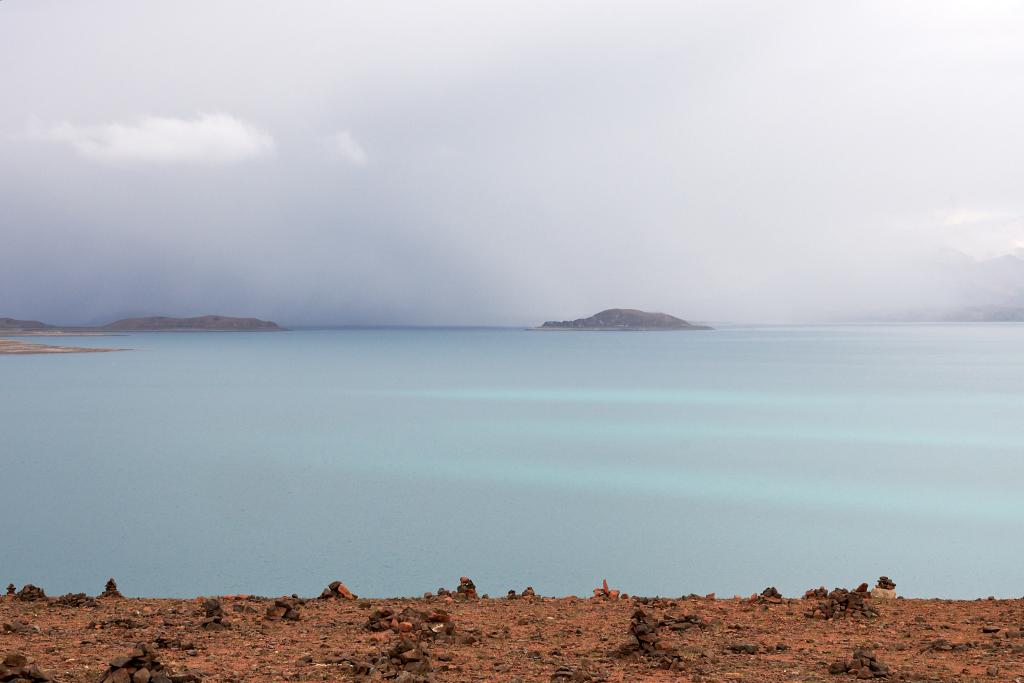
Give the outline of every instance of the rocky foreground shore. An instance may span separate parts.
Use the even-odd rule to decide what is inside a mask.
[[[419,598],[360,599],[340,581],[331,582],[320,597],[201,596],[193,600],[125,598],[111,579],[100,595],[71,594],[53,598],[36,586],[10,587],[0,603],[0,681],[85,681],[111,683],[190,683],[194,681],[458,681],[542,681],[565,682],[608,681],[1024,681],[1024,599],[970,601],[897,599],[893,582],[884,576],[871,590],[866,584],[850,589],[811,588],[802,598],[785,597],[772,587],[752,596],[717,600],[714,595],[659,598],[628,596],[604,584],[590,597],[542,597],[529,587],[495,598],[479,594],[471,579],[463,577],[456,588],[428,593]]]

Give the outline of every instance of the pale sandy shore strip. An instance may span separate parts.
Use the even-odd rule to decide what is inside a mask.
[[[0,339],[0,355],[56,354],[75,353],[88,353],[122,351],[126,349],[108,348],[89,348],[83,347],[61,346],[24,342],[16,340]]]

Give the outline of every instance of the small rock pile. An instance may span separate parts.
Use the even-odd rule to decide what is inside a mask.
[[[0,662],[0,681],[7,683],[20,683],[47,682],[52,680],[50,676],[36,665],[27,657],[15,651],[4,655]]]
[[[836,588],[824,599],[804,614],[809,618],[830,619],[849,617],[872,618],[879,616],[879,611],[866,599],[867,593],[859,591],[850,591],[840,588]]]
[[[464,600],[475,599],[478,597],[475,584],[471,579],[463,575],[460,579],[460,583],[456,591],[455,598]]]
[[[685,614],[680,616],[667,615],[661,621],[659,625],[675,632],[684,632],[694,628],[702,629],[707,628],[708,624],[705,620],[698,615],[694,614]]]
[[[378,632],[390,630],[399,633],[409,633],[419,638],[433,638],[452,635],[455,630],[455,624],[450,615],[442,610],[434,610],[428,613],[410,608],[397,612],[390,608],[382,607],[372,611],[364,627],[368,630]]]
[[[773,586],[766,588],[759,594],[753,596],[748,602],[760,604],[779,604],[783,602],[783,598],[780,592]]]
[[[4,623],[1,630],[4,633],[29,634],[39,632],[38,628],[18,619],[14,619],[10,622]]]
[[[515,599],[520,597],[527,598],[531,598],[537,596],[534,590],[531,586],[527,586],[522,592],[521,594],[517,594],[514,589],[509,589],[507,596],[508,599]]]
[[[16,593],[16,587],[13,583],[9,583],[6,588],[6,596],[14,596]]]
[[[632,616],[629,631],[630,635],[636,640],[636,646],[645,654],[653,654],[661,650],[659,646],[658,630],[659,622],[640,609],[636,609]]]
[[[836,660],[828,668],[829,673],[834,675],[845,674],[853,674],[859,679],[884,678],[889,676],[890,670],[888,665],[879,662],[873,651],[868,648],[855,648],[852,658]]]
[[[15,594],[15,598],[22,601],[37,601],[46,599],[46,595],[43,589],[32,584],[25,584],[20,591]]]
[[[206,598],[203,603],[204,614],[204,618],[200,626],[202,629],[210,631],[217,631],[226,629],[229,625],[223,622],[225,613],[219,600],[215,598]]]
[[[881,576],[878,581],[874,589],[872,589],[871,594],[872,598],[885,599],[895,599],[896,597],[895,589],[896,585],[888,576]]]
[[[683,668],[684,663],[676,651],[659,639],[658,629],[663,624],[640,609],[636,609],[632,615],[630,624],[629,633],[635,641],[628,644],[621,650],[622,654],[638,650],[645,656],[656,660],[656,666],[661,669],[676,670]]]
[[[561,666],[552,673],[550,680],[553,683],[588,683],[594,680],[594,677],[583,669],[573,669],[567,666]]]
[[[602,586],[593,590],[593,597],[599,599],[610,599],[612,600],[620,598],[620,591],[615,589],[610,589],[607,581],[605,578],[602,582]]]
[[[54,601],[54,605],[69,607],[94,607],[98,606],[97,600],[83,593],[69,593],[58,597]]]
[[[301,618],[298,609],[304,602],[303,600],[294,595],[290,597],[283,597],[275,599],[273,604],[269,606],[266,611],[265,618],[268,621],[277,621],[281,620],[292,621],[297,621]]]
[[[129,654],[115,658],[110,662],[107,670],[100,679],[100,683],[172,683],[172,676],[156,658],[157,652],[156,647],[149,644],[139,643]],[[188,683],[201,680],[195,674],[189,673],[172,675],[174,683]]]
[[[822,599],[827,598],[829,593],[828,589],[823,586],[811,589],[805,591],[804,595],[804,599]]]
[[[104,590],[99,597],[104,598],[120,598],[124,596],[119,591],[114,578],[109,578],[106,583]]]
[[[320,599],[343,599],[353,601],[359,597],[354,594],[340,581],[334,580],[321,592]]]
[[[380,656],[367,661],[356,660],[348,658],[338,658],[342,661],[347,661],[351,667],[351,671],[356,681],[393,681],[397,683],[429,683],[432,669],[429,652],[419,643],[403,637],[393,646]]]

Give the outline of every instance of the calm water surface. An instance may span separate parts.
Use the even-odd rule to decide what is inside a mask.
[[[314,594],[335,577],[364,595],[420,594],[469,575],[492,596],[530,584],[544,594],[585,594],[604,577],[626,591],[644,594],[751,593],[770,584],[791,595],[815,585],[851,585],[887,573],[906,595],[957,597],[1024,595],[1024,324],[732,328],[700,333],[585,333],[508,330],[312,330],[275,333],[138,334],[115,338],[76,338],[56,343],[133,347],[127,353],[0,357],[0,477],[4,481],[0,530],[0,582],[39,583],[50,593],[97,592],[114,575],[126,594],[181,596],[233,592]]]

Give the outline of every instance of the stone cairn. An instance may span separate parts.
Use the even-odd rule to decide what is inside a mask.
[[[879,615],[878,609],[872,605],[868,599],[869,595],[864,585],[864,590],[851,591],[841,588],[837,588],[830,592],[825,598],[805,613],[808,618],[826,619],[824,620],[848,617],[873,618]]]
[[[647,615],[642,609],[637,609],[632,616],[629,631],[630,635],[636,640],[636,646],[642,653],[650,655],[659,650],[658,625],[658,621]]]
[[[14,596],[16,593],[16,587],[13,583],[9,583],[7,586],[6,591],[6,595],[9,596]]]
[[[878,581],[874,589],[872,589],[871,594],[872,598],[885,599],[895,599],[896,595],[895,590],[896,584],[886,576],[881,576]]]
[[[266,621],[277,621],[281,620],[292,621],[298,621],[300,618],[298,608],[305,604],[303,600],[294,595],[290,597],[283,597],[275,599],[272,605],[268,606],[265,617]]]
[[[104,598],[122,598],[123,596],[119,591],[114,578],[109,578],[106,582],[104,590],[99,597]]]
[[[331,582],[322,592],[320,596],[321,599],[341,599],[353,601],[357,599],[358,596],[354,594],[341,582],[336,580]]]
[[[537,596],[534,590],[531,586],[527,586],[522,592],[521,594],[517,594],[514,589],[509,589],[507,596],[508,599],[515,599],[520,597],[525,598],[531,598]]]
[[[773,586],[765,588],[762,592],[751,597],[747,602],[759,604],[779,604],[783,602],[783,598],[780,592]]]
[[[478,596],[474,582],[469,578],[465,576],[462,576],[454,597],[457,599],[466,600],[477,599]]]
[[[403,637],[388,650],[367,673],[373,681],[373,669],[380,670],[385,679],[391,679],[405,683],[424,683],[430,680],[430,673],[432,669],[429,653],[421,643]]]
[[[601,599],[614,600],[620,598],[620,591],[615,589],[610,589],[607,581],[605,578],[602,582],[602,586],[594,589],[593,592],[593,597],[596,599]]]
[[[200,625],[202,629],[210,631],[217,631],[227,629],[229,625],[224,622],[225,613],[219,599],[210,597],[203,600],[204,618]]]
[[[52,680],[50,676],[36,665],[28,657],[16,652],[11,652],[4,655],[0,662],[0,681],[7,683],[19,683],[48,682]]]
[[[629,633],[635,641],[630,643],[626,646],[626,651],[637,650],[643,655],[657,660],[657,667],[664,669],[681,669],[683,662],[674,650],[660,640],[658,630],[665,622],[660,622],[642,610],[637,608],[631,617]]]
[[[46,599],[46,595],[43,589],[32,584],[25,584],[19,592],[15,594],[15,598],[22,601],[37,601]]]
[[[407,607],[400,612],[396,612],[392,609],[387,607],[373,609],[364,627],[368,630],[378,632],[391,630],[396,633],[405,633],[421,639],[451,636],[455,630],[455,624],[450,615],[443,610],[434,610],[430,612],[426,612]]]
[[[879,662],[873,651],[868,648],[855,648],[852,658],[842,659],[833,662],[828,669],[829,673],[834,675],[845,674],[855,675],[859,679],[885,678],[889,676],[890,670],[888,665]]]
[[[810,589],[804,592],[804,599],[822,599],[827,598],[829,593],[828,589],[823,586],[819,587]]]
[[[157,650],[155,646],[149,644],[139,643],[129,654],[115,658],[110,662],[107,670],[100,679],[100,683],[172,683],[172,676],[156,658]],[[188,683],[201,680],[197,675],[191,673],[173,674],[173,683]]]

